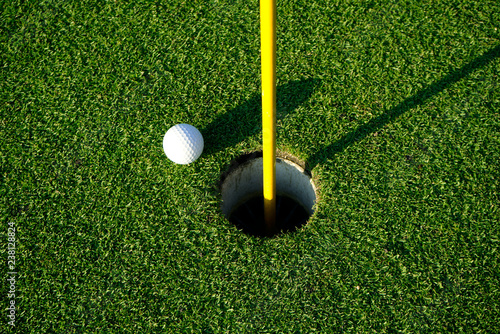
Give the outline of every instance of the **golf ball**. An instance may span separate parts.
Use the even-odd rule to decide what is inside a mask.
[[[191,125],[187,124],[177,124],[169,129],[166,133],[163,140],[163,149],[168,158],[175,163],[180,164],[188,164],[194,162],[202,153],[204,146],[204,141],[202,135],[198,129]]]

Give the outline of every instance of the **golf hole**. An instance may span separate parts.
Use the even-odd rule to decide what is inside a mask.
[[[288,155],[278,154],[276,162],[276,228],[272,235],[266,235],[265,230],[263,202],[263,165],[262,152],[255,152],[241,156],[232,162],[227,171],[222,174],[221,178],[220,187],[222,198],[221,210],[225,217],[233,224],[245,233],[257,237],[271,236],[295,231],[307,223],[309,217],[313,214],[316,201],[316,188],[309,173],[305,169],[300,161]]]

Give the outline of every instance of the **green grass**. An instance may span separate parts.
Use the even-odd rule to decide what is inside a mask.
[[[500,332],[500,267],[499,263],[500,229],[500,4],[496,1],[328,1],[278,0],[278,148],[307,162],[319,189],[318,208],[308,224],[298,232],[271,239],[253,238],[239,232],[220,213],[219,177],[234,157],[261,148],[259,28],[258,1],[138,1],[11,1],[0,6],[0,183],[1,257],[6,264],[8,222],[16,225],[17,314],[15,331],[19,333],[201,333],[460,332],[477,333]],[[162,138],[167,129],[178,122],[196,125],[205,137],[206,150],[197,162],[186,166],[171,164],[162,151]],[[4,279],[0,289],[1,327],[7,329],[8,286]]]

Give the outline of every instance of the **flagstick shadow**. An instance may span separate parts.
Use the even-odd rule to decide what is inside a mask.
[[[255,96],[216,119],[201,130],[205,141],[205,153],[210,154],[232,146],[262,131],[261,94],[255,94]],[[282,119],[293,113],[295,109],[308,100],[312,94],[319,81],[318,79],[305,79],[290,82],[277,87],[277,118]]]
[[[399,116],[421,104],[470,74],[477,69],[487,65],[500,56],[500,45],[490,50],[481,56],[468,63],[459,69],[447,75],[443,78],[418,92],[383,114],[373,119],[351,132],[345,135],[337,141],[319,150],[307,159],[307,164],[308,168],[313,169],[316,165],[324,163],[327,159],[332,158],[335,154],[340,153],[350,146],[354,143],[379,130],[389,123],[394,121]]]

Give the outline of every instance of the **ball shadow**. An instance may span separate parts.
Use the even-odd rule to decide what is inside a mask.
[[[210,154],[235,145],[249,137],[261,132],[262,127],[261,102],[261,94],[254,94],[256,95],[242,104],[227,112],[209,124],[205,128],[201,129],[205,142],[205,153]],[[293,111],[310,98],[319,81],[318,79],[305,79],[293,81],[277,87],[277,94],[276,109],[277,119],[282,119],[293,113]]]

